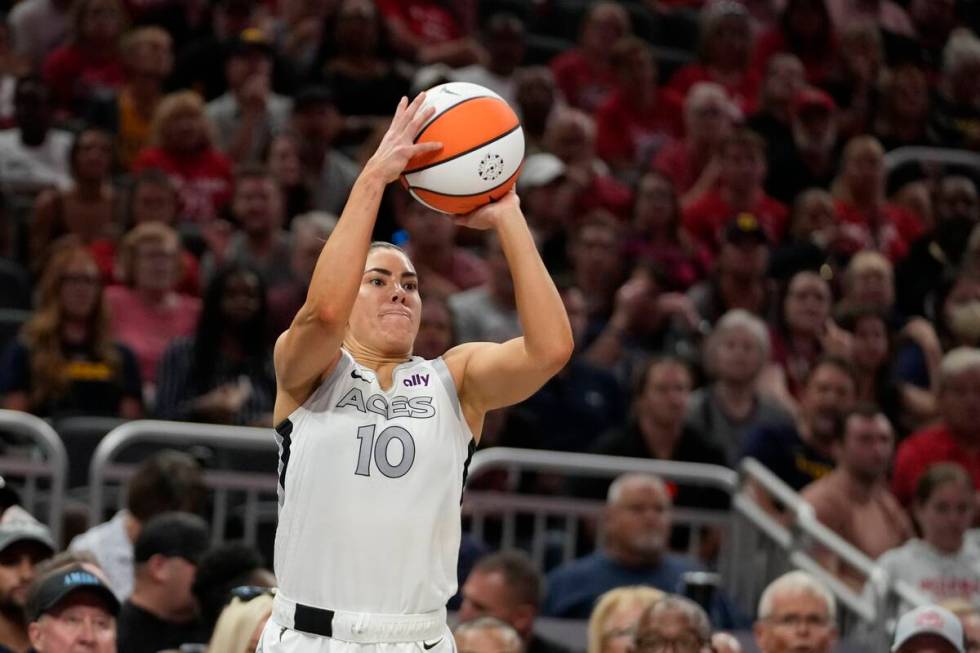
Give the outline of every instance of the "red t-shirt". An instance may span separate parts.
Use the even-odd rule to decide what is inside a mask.
[[[683,195],[693,186],[702,172],[704,168],[695,166],[691,153],[686,143],[682,138],[669,143],[659,150],[653,159],[652,164],[653,169],[663,174],[673,182],[678,195]]]
[[[680,114],[670,104],[661,92],[652,110],[636,106],[628,101],[624,89],[616,89],[598,109],[595,115],[597,131],[596,138],[596,153],[607,162],[625,161],[639,163],[647,161],[674,137],[681,135]]]
[[[683,226],[697,241],[716,255],[720,244],[720,233],[728,221],[735,217],[737,211],[725,198],[719,189],[712,189],[683,211]],[[785,233],[789,215],[788,207],[760,191],[758,199],[748,212],[754,215],[773,243],[780,243]]]
[[[899,502],[906,506],[912,505],[916,485],[921,474],[934,464],[941,462],[954,462],[963,466],[972,479],[975,488],[980,489],[980,452],[969,452],[963,449],[950,433],[945,424],[939,424],[922,429],[911,435],[899,445],[895,459],[892,481],[892,490]]]
[[[924,229],[921,222],[916,215],[901,206],[886,202],[881,205],[876,228],[873,228],[868,216],[851,204],[841,200],[835,200],[835,209],[840,223],[839,236],[831,248],[851,254],[864,249],[879,251],[894,262],[901,260],[907,254],[909,246],[924,233]]]
[[[405,25],[411,33],[431,44],[445,43],[461,38],[462,30],[455,17],[444,7],[433,0],[375,0],[376,5],[384,17],[388,20],[398,21]]]
[[[94,92],[103,89],[117,89],[122,86],[124,79],[124,68],[116,52],[93,51],[73,43],[57,48],[48,55],[43,65],[42,73],[44,81],[51,90],[55,106],[69,111],[74,110],[78,101],[90,98]]]
[[[741,110],[744,116],[752,115],[757,107],[761,78],[757,71],[751,68],[746,70],[737,84],[728,84],[715,79],[709,69],[703,65],[694,63],[686,65],[679,69],[672,77],[667,87],[676,93],[682,98],[686,96],[691,87],[697,83],[706,81],[719,83],[725,88],[729,96]]]
[[[558,86],[568,103],[589,113],[594,113],[613,91],[616,84],[616,78],[612,70],[599,67],[589,60],[580,49],[573,49],[556,56],[549,64]]]
[[[188,157],[177,157],[157,146],[143,149],[132,164],[133,172],[138,173],[146,169],[156,168],[169,174],[178,191],[178,195],[181,201],[181,215],[185,220],[198,223],[208,222],[218,216],[219,211],[230,201],[232,182],[232,166],[228,159],[215,149],[210,148]]]

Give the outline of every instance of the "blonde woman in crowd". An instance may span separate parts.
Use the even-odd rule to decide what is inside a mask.
[[[252,598],[245,599],[235,596],[222,612],[215,627],[207,649],[208,653],[253,653],[257,648],[260,634],[272,612],[273,596],[271,592],[265,592]]]
[[[589,619],[588,628],[588,644],[587,653],[626,653],[633,649],[636,629],[641,616],[647,608],[665,596],[664,592],[648,586],[635,585],[616,588],[606,592],[599,597]]]

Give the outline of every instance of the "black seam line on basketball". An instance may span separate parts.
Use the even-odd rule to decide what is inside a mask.
[[[403,172],[404,175],[412,174],[418,172],[449,162],[473,152],[481,148],[496,142],[513,133],[522,126],[518,124],[511,129],[486,142],[447,158],[409,170]]]
[[[521,168],[518,168],[515,172],[502,182],[496,186],[485,191],[475,193],[457,194],[452,194],[416,186],[409,186],[408,190],[419,190],[432,193],[446,197],[471,197],[487,193],[491,193],[507,183],[517,175]]]
[[[419,132],[412,142],[416,144],[425,133],[435,122],[438,118],[459,106],[460,106],[470,101],[487,98],[492,98],[492,96],[477,96],[464,99],[457,103],[448,107],[442,111],[433,115],[428,122]]]

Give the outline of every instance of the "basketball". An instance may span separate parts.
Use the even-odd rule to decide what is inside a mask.
[[[443,149],[412,158],[401,177],[401,183],[417,201],[437,211],[449,214],[464,214],[500,198],[510,190],[518,177],[525,153],[524,135],[517,114],[499,95],[480,85],[463,82],[451,82],[434,87],[426,92],[425,107],[435,106],[435,113],[420,129],[414,142],[442,142]]]

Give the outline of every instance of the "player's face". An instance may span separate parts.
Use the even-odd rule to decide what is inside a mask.
[[[349,329],[352,336],[363,345],[383,355],[403,355],[411,352],[420,325],[421,305],[416,272],[408,258],[400,251],[387,248],[376,248],[369,253],[358,294],[349,321]]]

